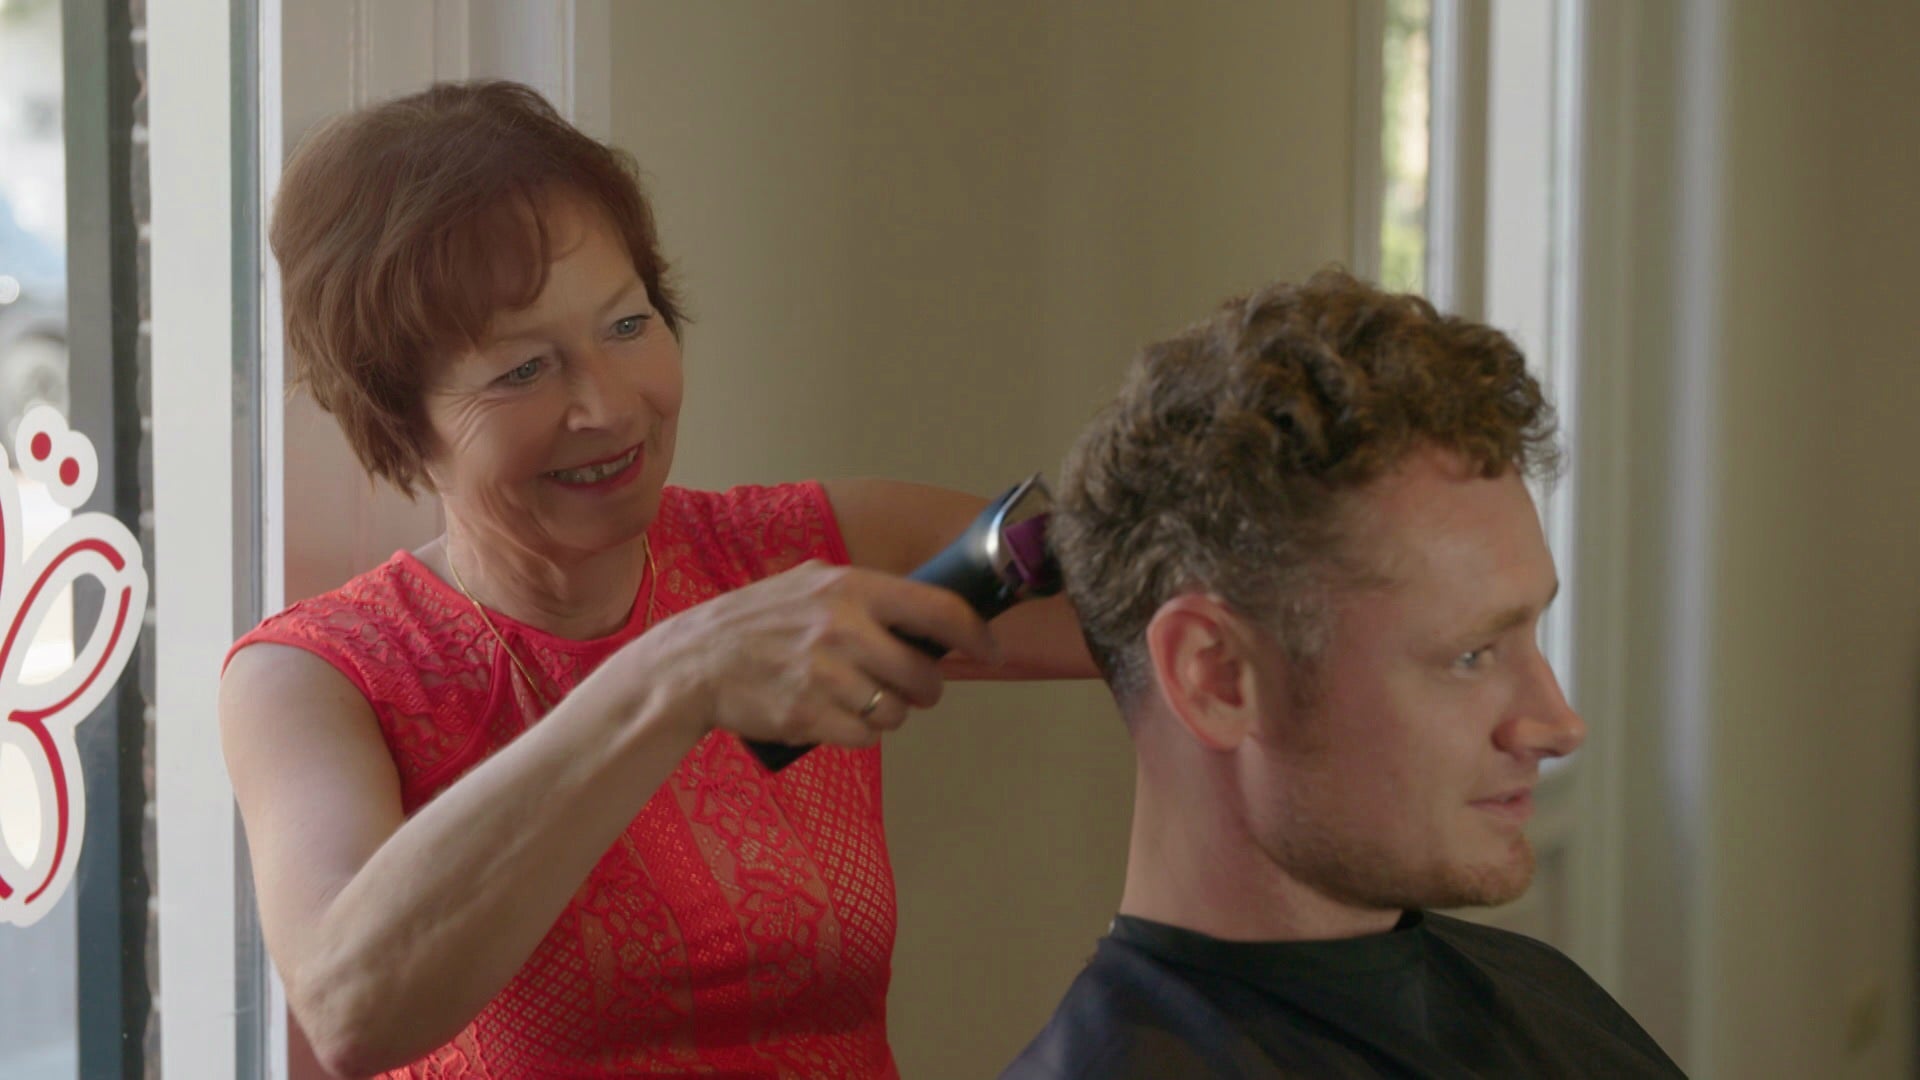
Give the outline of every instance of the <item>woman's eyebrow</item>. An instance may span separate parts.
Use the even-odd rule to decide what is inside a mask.
[[[500,331],[489,336],[486,346],[488,350],[512,345],[538,336],[551,328],[551,320],[530,320],[519,323],[511,322],[509,318],[507,325]],[[637,292],[645,293],[645,284],[636,277],[622,285],[595,308],[596,318],[601,318],[624,303]]]
[[[610,313],[618,307],[622,306],[637,292],[646,293],[644,282],[635,277],[610,296],[597,310],[602,317]]]

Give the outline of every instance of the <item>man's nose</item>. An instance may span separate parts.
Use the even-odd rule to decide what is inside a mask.
[[[1567,701],[1558,680],[1544,656],[1536,654],[1536,667],[1529,675],[1529,686],[1516,703],[1516,715],[1502,727],[1501,749],[1511,753],[1528,755],[1543,759],[1565,756],[1574,752],[1584,743],[1587,732],[1585,722]]]

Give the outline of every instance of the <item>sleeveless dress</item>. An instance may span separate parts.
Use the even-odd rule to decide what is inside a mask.
[[[664,1076],[747,1078],[897,1077],[885,1032],[885,1002],[896,923],[894,883],[883,832],[879,750],[816,749],[777,774],[768,774],[731,733],[715,731],[691,750],[586,879],[525,966],[452,1042],[389,1077],[481,1080]],[[233,647],[269,642],[307,649],[341,671],[371,703],[399,772],[408,815],[539,719],[540,706],[467,600],[406,552],[332,592],[300,602],[262,623]],[[845,546],[822,488],[812,483],[708,493],[668,487],[649,533],[659,575],[654,606],[657,619],[813,558],[846,564]],[[608,638],[583,642],[558,638],[495,613],[492,618],[554,703],[649,623],[644,581],[627,624]]]

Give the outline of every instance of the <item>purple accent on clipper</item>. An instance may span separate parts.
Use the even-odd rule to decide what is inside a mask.
[[[1012,556],[1012,564],[1020,579],[1016,588],[1021,595],[1047,595],[1059,590],[1058,564],[1051,558],[1046,545],[1046,533],[1049,515],[1041,512],[1006,528],[1002,531],[1002,538]]]

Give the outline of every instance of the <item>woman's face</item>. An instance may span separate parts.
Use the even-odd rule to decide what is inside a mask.
[[[456,355],[429,384],[425,403],[429,434],[428,472],[447,512],[484,544],[503,544],[555,562],[591,555],[638,538],[656,514],[673,453],[683,386],[678,342],[656,312],[623,241],[598,209],[580,200],[555,198],[544,211],[554,256],[544,288],[529,307],[497,313],[481,346]]]

